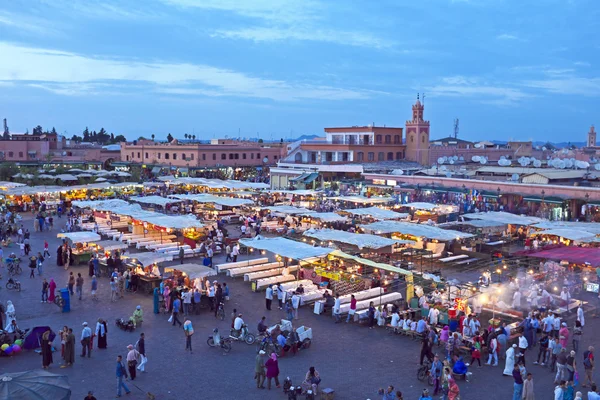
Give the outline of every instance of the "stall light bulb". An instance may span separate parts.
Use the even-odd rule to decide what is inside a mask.
[[[529,273],[532,274],[535,272],[531,269],[530,271],[529,269]]]
[[[558,287],[557,289],[556,285],[553,289],[554,291],[558,291]]]
[[[584,277],[584,281],[588,281],[588,278],[586,277]]]
[[[379,271],[376,267],[374,270],[375,273],[379,272]]]
[[[496,271],[499,275],[502,271],[501,270],[501,269],[498,268]]]
[[[507,269],[507,266],[505,265],[502,267],[505,269]]]

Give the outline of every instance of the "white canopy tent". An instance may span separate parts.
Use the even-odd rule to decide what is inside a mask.
[[[279,206],[266,206],[261,209],[268,209],[272,213],[277,213],[289,215],[308,214],[314,213],[314,211],[304,208],[285,205],[281,205]]]
[[[464,217],[470,219],[488,220],[491,221],[501,222],[505,224],[517,225],[521,225],[526,226],[538,223],[544,221],[540,218],[527,216],[523,216],[500,211],[496,212],[487,212],[473,213],[465,214]]]
[[[321,247],[316,247],[300,242],[280,237],[268,238],[259,235],[252,239],[240,239],[240,244],[250,248],[268,251],[280,256],[292,259],[299,260],[315,257],[322,257],[334,250]]]
[[[100,241],[93,243],[97,246],[101,248],[105,251],[109,251],[125,249],[129,246],[125,243],[115,241],[111,240],[103,240],[105,241]]]
[[[144,196],[142,197],[130,197],[129,200],[135,202],[147,204],[158,205],[164,207],[168,204],[179,203],[183,200],[172,198],[167,198],[160,196]]]
[[[390,197],[384,197],[386,198],[378,197],[373,197],[369,198],[361,196],[340,196],[338,197],[331,197],[330,199],[334,200],[343,201],[359,204],[386,204],[394,200]]]
[[[408,213],[400,213],[378,207],[366,207],[368,208],[348,209],[340,211],[341,212],[348,213],[353,215],[364,216],[369,216],[375,219],[382,220],[388,220],[403,219],[408,217]]]
[[[212,203],[230,207],[237,207],[245,205],[251,205],[255,203],[251,200],[247,199],[232,198],[212,195],[210,194],[180,194],[168,196],[176,199],[194,201],[201,203]]]
[[[209,267],[197,264],[185,263],[187,264],[176,265],[169,267],[165,267],[165,273],[170,272],[174,270],[178,270],[182,272],[186,275],[192,280],[199,278],[201,279],[205,277],[213,276],[217,275],[217,271]]]
[[[562,222],[552,221],[542,221],[544,222],[537,223],[533,225],[534,228],[543,229],[575,229],[575,230],[588,232],[595,235],[600,233],[600,224],[596,223],[584,222],[570,222],[566,221]]]
[[[245,190],[265,189],[269,187],[269,185],[261,182],[249,182],[233,180],[226,180],[212,179],[188,177],[176,178],[173,176],[164,176],[158,178],[158,179],[171,185],[183,184],[207,187],[213,189],[247,189]]]
[[[70,240],[74,243],[83,243],[96,242],[101,240],[101,236],[96,233],[92,232],[87,232],[84,231],[80,232],[69,232],[56,234],[58,238],[65,238]]]
[[[264,190],[261,192],[266,193],[273,193],[290,194],[300,196],[311,196],[320,195],[324,194],[324,192],[313,190]]]
[[[78,178],[71,174],[58,174],[60,175],[56,175],[56,179],[59,179],[63,181],[77,181],[78,179]]]
[[[300,215],[312,218],[321,220],[323,222],[344,222],[348,220],[346,217],[340,215],[333,212],[311,212],[307,213],[299,214]]]
[[[595,234],[585,231],[574,229],[564,229],[551,229],[534,232],[533,235],[550,235],[564,238],[569,240],[578,241],[589,241],[593,240],[596,236]]]
[[[398,244],[402,244],[415,243],[412,241],[398,240],[390,239],[375,235],[369,234],[357,234],[344,231],[329,229],[322,229],[318,230],[314,229],[309,229],[302,235],[322,241],[340,242],[356,246],[360,249],[366,248],[373,249],[377,249]]]
[[[157,263],[169,261],[173,261],[173,256],[171,255],[153,252],[142,252],[140,253],[131,254],[126,256],[122,256],[123,258],[127,258],[136,260],[140,263],[145,267]]]
[[[405,234],[417,237],[423,237],[443,241],[447,241],[473,237],[472,234],[451,230],[446,230],[433,226],[406,222],[388,221],[382,221],[360,226],[365,230],[378,234],[397,233]]]
[[[412,202],[410,203],[402,204],[399,206],[404,207],[409,207],[418,210],[424,210],[431,211],[439,207],[438,206],[438,205],[433,203],[423,202]]]

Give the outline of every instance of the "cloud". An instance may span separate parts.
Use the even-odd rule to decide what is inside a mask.
[[[497,36],[496,35],[496,39],[501,40],[519,40],[519,37],[516,36],[511,34],[508,34],[504,33],[506,34],[501,34]]]
[[[117,2],[110,0],[105,0],[101,1],[95,0],[42,0],[46,6],[56,9],[68,16],[74,16],[95,19],[122,20],[133,20],[146,19],[158,16],[146,3],[144,7],[137,7],[134,2],[129,2],[125,8]]]
[[[573,65],[583,67],[590,67],[591,65],[591,63],[587,62],[577,61],[579,62],[574,62]]]
[[[296,28],[260,27],[237,30],[218,30],[211,36],[216,37],[250,40],[257,42],[268,42],[289,40],[312,41],[327,42],[353,46],[374,48],[379,49],[388,48],[393,46],[393,42],[375,37],[367,33],[359,32],[349,32],[315,29]]]
[[[600,78],[587,78],[572,76],[565,76],[567,77],[542,80],[531,80],[524,82],[524,85],[532,88],[541,89],[554,93],[568,95],[581,95],[589,97],[596,97],[600,95]]]
[[[321,85],[314,85],[303,83],[291,83],[286,81],[253,77],[240,72],[199,64],[159,62],[146,62],[86,56],[74,53],[48,49],[25,47],[0,41],[0,52],[3,56],[3,61],[0,65],[0,81],[25,84],[65,95],[74,95],[86,92],[97,93],[110,88],[136,92],[129,85],[142,85],[145,90],[165,93],[213,96],[249,97],[285,101],[301,99],[339,100],[351,100],[371,97],[374,93],[363,90],[343,89]]]
[[[3,26],[11,30],[12,33],[22,33],[39,35],[50,36],[56,36],[59,32],[59,31],[49,26],[48,21],[28,15],[18,14],[0,10],[0,29]]]
[[[431,86],[426,89],[426,93],[433,96],[448,97],[461,97],[478,99],[481,103],[499,105],[513,105],[525,98],[530,97],[530,95],[517,88],[483,82],[477,78],[468,78],[461,76],[450,77],[442,78],[442,84]]]

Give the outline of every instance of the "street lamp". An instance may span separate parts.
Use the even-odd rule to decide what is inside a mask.
[[[585,211],[585,217],[586,221],[589,221],[589,216],[590,218],[591,214],[588,209],[589,209],[589,193],[586,193],[585,196],[585,202],[586,206]]]

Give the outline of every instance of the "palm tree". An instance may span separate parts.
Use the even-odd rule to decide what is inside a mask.
[[[185,135],[184,133],[184,137],[187,141],[189,135],[186,133]]]
[[[152,134],[151,137],[154,142],[155,139],[155,134]]]
[[[195,141],[196,137],[196,135],[192,135],[193,140]]]

